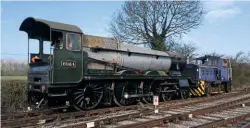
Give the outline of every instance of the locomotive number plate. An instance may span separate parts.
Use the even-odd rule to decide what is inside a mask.
[[[64,67],[68,67],[75,68],[76,66],[76,62],[75,61],[63,60],[65,61],[61,61],[61,66]]]

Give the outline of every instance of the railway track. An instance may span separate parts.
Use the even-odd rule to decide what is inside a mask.
[[[234,128],[232,127],[237,128],[250,128],[250,118],[246,117],[248,118],[244,118],[244,119],[234,123],[235,124],[233,124],[227,127]]]
[[[169,123],[164,127],[182,128],[187,127],[198,128],[202,128],[221,127],[236,127],[232,125],[236,123],[238,123],[238,126],[243,127],[247,127],[249,124],[244,123],[244,124],[238,122],[244,121],[244,122],[248,121],[247,118],[250,117],[250,100],[248,100],[241,103],[236,103],[232,105],[226,106],[218,106],[217,108],[205,110],[200,110],[200,112],[198,113],[194,113],[194,117],[187,120],[185,120],[175,123]]]
[[[47,126],[53,126],[57,127],[61,126],[64,127],[63,124],[67,124],[66,128],[71,124],[70,126],[74,126],[79,125],[84,127],[91,124],[94,120],[100,126],[116,122],[123,119],[121,117],[123,116],[125,121],[127,119],[132,119],[138,116],[141,116],[149,114],[152,112],[153,106],[151,105],[145,105],[141,106],[135,105],[131,105],[133,106],[119,107],[109,108],[86,111],[75,112],[57,113],[55,114],[50,111],[46,111],[43,113],[36,112],[32,113],[32,112],[23,113],[7,115],[2,115],[2,126],[7,127],[23,127],[30,126],[28,127]],[[244,91],[240,91],[232,93],[224,94],[211,97],[206,97],[189,99],[172,101],[164,103],[160,103],[159,110],[169,110],[178,108],[182,108],[183,106],[192,105],[197,105],[198,103],[202,103],[210,101],[216,101],[220,99],[227,99],[227,97],[238,97],[243,95],[249,93],[249,89]],[[80,125],[79,122],[83,122]],[[75,123],[78,122],[78,124]],[[90,124],[87,123],[90,122]]]
[[[232,98],[233,97],[227,98],[222,98],[222,99],[205,103],[204,102],[202,103],[187,105],[177,108],[168,109],[168,108],[161,107],[159,110],[159,114],[155,114],[153,109],[151,110],[123,115],[114,116],[109,118],[110,117],[107,117],[103,119],[98,119],[91,121],[84,121],[75,123],[56,126],[57,127],[86,127],[90,127],[90,125],[97,127],[109,128],[116,127],[122,128],[135,127],[139,128],[142,127],[146,127],[163,126],[167,122],[176,121],[184,118],[185,119],[191,115],[193,115],[202,114],[206,112],[210,112],[216,109],[217,108],[222,108],[226,106],[231,105],[248,102],[250,102],[250,94],[245,94],[247,95],[244,95]]]

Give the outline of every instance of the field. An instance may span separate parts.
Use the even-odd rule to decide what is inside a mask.
[[[1,76],[1,80],[27,80],[27,76]]]

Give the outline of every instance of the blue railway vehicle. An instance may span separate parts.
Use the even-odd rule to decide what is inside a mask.
[[[232,72],[231,63],[229,58],[223,57],[205,55],[205,56],[200,57],[195,59],[195,62],[186,65],[186,70],[182,73],[187,76],[192,76],[192,81],[193,85],[190,85],[189,94],[191,96],[201,96],[205,95],[207,96],[216,93],[228,92],[231,91]]]

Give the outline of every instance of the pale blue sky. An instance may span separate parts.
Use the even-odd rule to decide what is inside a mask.
[[[122,1],[102,2],[87,2],[81,1],[83,2],[1,2],[1,53],[6,53],[0,56],[5,59],[17,57],[20,59],[26,59],[27,49],[27,36],[25,32],[19,31],[20,25],[25,18],[30,17],[34,17],[76,25],[80,27],[84,33],[89,34],[103,36],[111,35],[106,30],[110,19],[114,12],[115,12],[120,8],[123,3]],[[250,51],[250,2],[227,1],[221,2],[215,2],[205,2],[205,7],[208,11],[203,23],[199,28],[193,30],[182,38],[186,41],[191,41],[197,45],[199,49],[197,52],[201,54],[215,51],[222,54],[233,55],[239,51],[247,52]],[[32,43],[31,47],[35,53],[38,51],[38,44]],[[21,54],[17,55],[5,55],[7,54]]]

